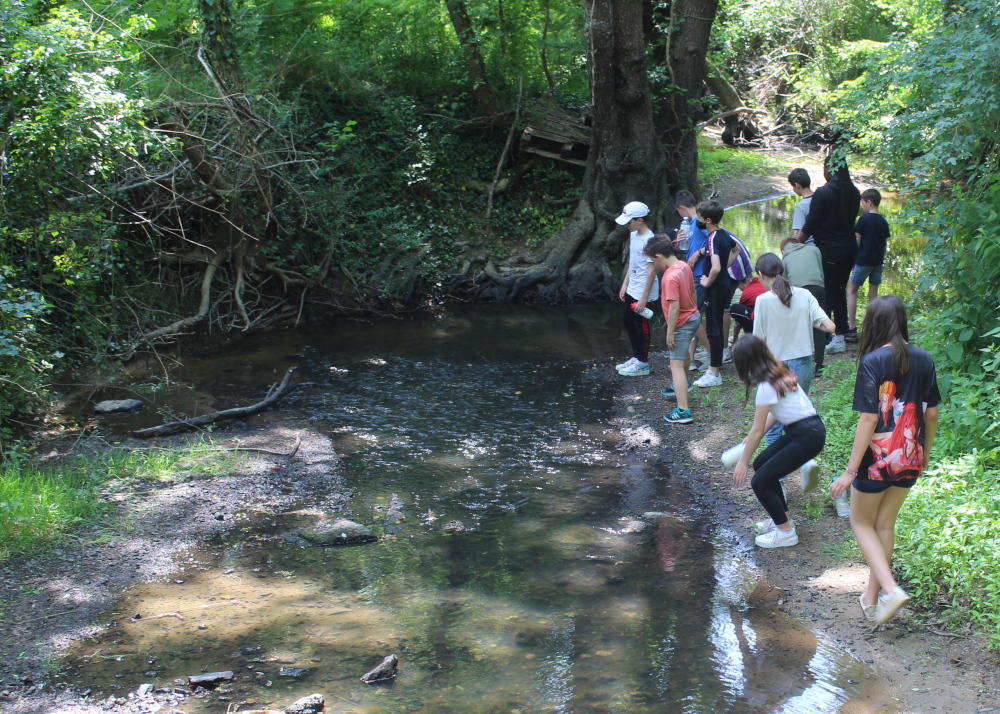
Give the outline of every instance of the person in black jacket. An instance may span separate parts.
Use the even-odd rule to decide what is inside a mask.
[[[832,317],[836,327],[836,333],[827,348],[827,352],[841,352],[845,350],[844,335],[849,328],[846,289],[851,276],[858,248],[854,233],[854,228],[860,206],[860,192],[851,180],[846,161],[841,160],[835,164],[832,157],[828,157],[824,165],[824,176],[827,183],[814,192],[805,224],[796,237],[799,242],[803,242],[811,235],[822,256],[826,297],[825,311]]]

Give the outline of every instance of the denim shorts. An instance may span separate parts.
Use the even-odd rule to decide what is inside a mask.
[[[689,346],[701,322],[701,318],[699,314],[695,313],[679,328],[674,333],[676,347],[668,352],[671,360],[683,360],[687,359]]]
[[[855,265],[850,279],[850,283],[860,286],[864,284],[867,278],[870,286],[880,285],[883,272],[883,266],[865,266]]]

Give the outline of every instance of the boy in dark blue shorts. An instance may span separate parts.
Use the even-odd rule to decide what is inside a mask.
[[[854,269],[847,289],[849,320],[849,329],[844,338],[849,342],[857,342],[856,318],[858,293],[867,278],[869,286],[869,302],[878,297],[882,275],[887,241],[891,237],[888,223],[878,210],[881,200],[881,194],[876,189],[868,189],[861,194],[861,208],[862,214],[855,227],[856,237],[859,247]]]

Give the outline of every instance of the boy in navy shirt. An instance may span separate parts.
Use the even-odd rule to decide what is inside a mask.
[[[881,194],[876,189],[868,189],[861,194],[861,208],[862,214],[855,227],[856,238],[859,248],[853,272],[848,287],[849,329],[845,336],[846,341],[857,342],[856,316],[857,312],[857,299],[860,288],[867,278],[869,286],[869,302],[878,297],[883,269],[887,240],[891,237],[888,223],[878,210],[881,200]]]
[[[722,382],[721,372],[724,345],[723,318],[736,287],[736,283],[730,273],[730,267],[740,254],[742,245],[730,233],[718,225],[724,214],[724,209],[715,201],[708,200],[697,204],[698,227],[708,230],[707,256],[710,262],[706,266],[708,272],[701,276],[700,282],[706,291],[706,324],[710,350],[710,366],[703,376],[694,382],[694,386],[701,387],[721,386]]]

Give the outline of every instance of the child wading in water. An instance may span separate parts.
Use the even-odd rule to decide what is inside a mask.
[[[755,473],[751,481],[751,488],[771,519],[757,523],[757,528],[766,532],[756,537],[757,545],[767,548],[791,546],[799,543],[796,531],[788,516],[788,507],[779,481],[822,452],[826,435],[825,425],[803,389],[798,387],[798,378],[787,365],[775,358],[762,339],[748,335],[735,343],[732,350],[734,366],[740,379],[746,386],[746,396],[748,400],[752,384],[757,383],[754,421],[745,443],[742,455],[734,470],[734,484],[741,488],[746,481],[749,461],[767,430],[777,422],[784,424],[784,433],[757,456],[753,463]]]

